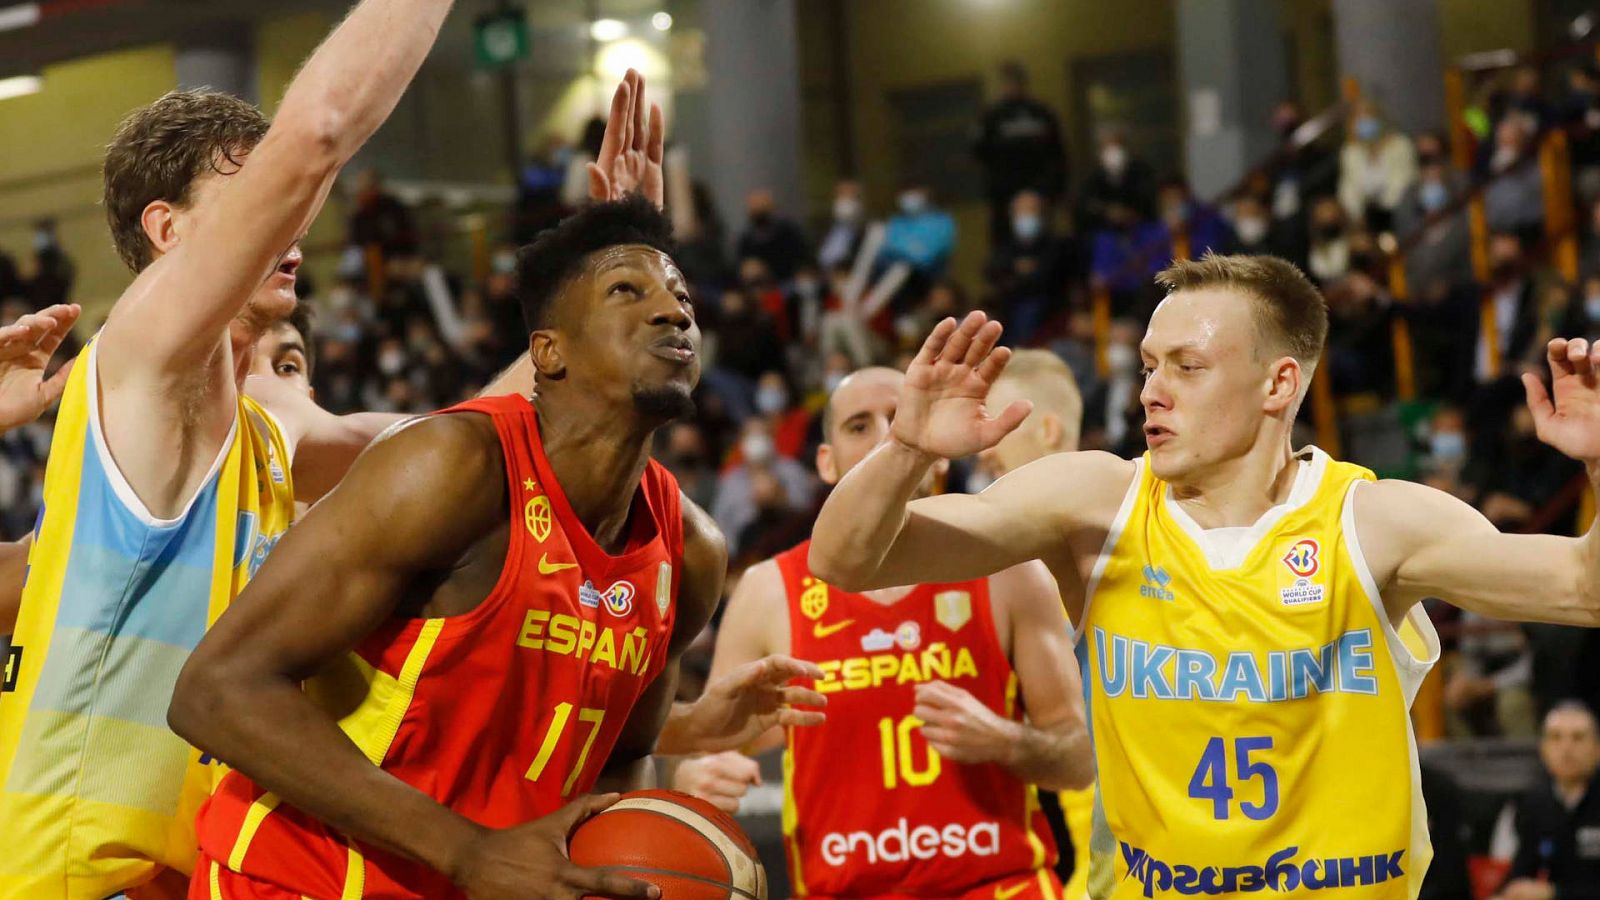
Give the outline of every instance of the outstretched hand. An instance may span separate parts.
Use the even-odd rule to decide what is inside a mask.
[[[709,683],[702,695],[692,706],[684,733],[691,746],[671,749],[675,753],[711,753],[741,747],[774,727],[819,725],[825,718],[821,711],[796,709],[796,705],[819,707],[826,705],[826,697],[814,690],[790,684],[796,678],[821,679],[823,672],[813,663],[781,655],[773,655],[741,665]],[[665,753],[670,751],[659,747],[657,751]]]
[[[646,105],[644,77],[630,68],[615,93],[598,158],[587,166],[591,199],[600,202],[620,200],[633,191],[640,193],[658,208],[665,206],[663,164],[664,124],[659,104]]]
[[[1537,374],[1525,373],[1522,378],[1538,436],[1542,441],[1574,459],[1584,462],[1592,468],[1600,464],[1600,343],[1592,345],[1586,340],[1556,338],[1549,343],[1546,353],[1553,380],[1548,392]]]
[[[0,431],[8,430],[33,421],[60,398],[71,370],[71,363],[64,365],[49,379],[43,377],[50,358],[79,318],[82,309],[76,304],[59,304],[21,317],[15,322],[0,329]]]
[[[895,441],[932,456],[952,459],[967,456],[992,447],[1023,422],[1033,406],[1030,401],[1016,400],[997,415],[991,416],[984,401],[1010,358],[1011,350],[996,345],[1003,329],[998,321],[991,321],[980,311],[974,311],[958,324],[952,317],[938,323],[907,370],[891,431]]]

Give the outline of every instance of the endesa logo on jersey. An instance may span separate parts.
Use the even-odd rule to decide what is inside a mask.
[[[845,833],[833,832],[823,836],[821,842],[821,857],[831,866],[843,866],[847,861],[863,859],[869,864],[906,862],[912,860],[930,860],[940,856],[950,859],[993,856],[1000,851],[999,823],[991,821],[965,826],[959,823],[952,823],[939,828],[929,825],[910,826],[903,816],[895,825],[875,834],[865,831]]]
[[[1173,864],[1154,858],[1144,850],[1119,841],[1122,859],[1128,870],[1128,877],[1142,884],[1144,897],[1151,898],[1158,892],[1174,892],[1181,895],[1211,895],[1273,891],[1292,892],[1298,889],[1315,890],[1379,884],[1389,880],[1405,878],[1406,873],[1401,863],[1405,850],[1354,857],[1319,857],[1299,861],[1300,847],[1292,846],[1272,854],[1262,865],[1232,866]]]

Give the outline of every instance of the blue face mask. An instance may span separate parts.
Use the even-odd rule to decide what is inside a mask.
[[[1012,221],[1013,231],[1016,237],[1024,241],[1032,241],[1042,232],[1042,220],[1038,215],[1028,214],[1022,214],[1013,217]]]
[[[1449,198],[1447,188],[1440,182],[1423,182],[1420,188],[1419,199],[1422,209],[1429,213],[1436,212],[1445,206]]]
[[[1362,116],[1357,120],[1355,128],[1357,137],[1363,141],[1373,141],[1378,137],[1381,129],[1380,124],[1376,118],[1369,116]]]
[[[1465,434],[1460,432],[1435,432],[1430,439],[1430,455],[1435,462],[1452,463],[1459,462],[1465,458],[1467,449]]]
[[[1585,296],[1584,307],[1586,315],[1591,322],[1600,321],[1600,294]]]

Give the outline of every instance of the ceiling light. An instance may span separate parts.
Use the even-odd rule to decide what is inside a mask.
[[[42,77],[30,75],[0,79],[0,100],[29,95],[37,93],[42,89]]]
[[[19,29],[37,24],[41,16],[41,11],[38,3],[23,3],[23,4],[0,7],[0,31]]]
[[[671,29],[673,22],[673,18],[668,12],[656,12],[651,19],[651,23],[656,30],[665,32]]]
[[[626,36],[628,30],[625,23],[616,19],[605,18],[594,21],[590,27],[590,34],[593,39],[600,42],[607,42],[616,40]]]

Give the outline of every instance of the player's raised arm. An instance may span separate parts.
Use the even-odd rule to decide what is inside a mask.
[[[1079,523],[1108,525],[1133,474],[1132,464],[1106,454],[1066,453],[1049,456],[1006,476],[979,495],[945,495],[909,502],[936,459],[964,457],[993,446],[1025,419],[1031,407],[1021,400],[992,416],[984,401],[1010,356],[1009,349],[995,346],[1002,328],[976,311],[959,324],[949,318],[937,325],[908,369],[893,422],[891,439],[848,473],[833,490],[819,515],[808,560],[813,573],[831,584],[855,591],[919,583],[955,581],[986,576],[1031,559],[1044,559],[1052,568],[1065,564],[1068,534]]]
[[[1358,535],[1365,555],[1392,617],[1396,620],[1420,598],[1434,595],[1476,612],[1501,619],[1593,626],[1600,625],[1600,531],[1593,524],[1587,534],[1577,538],[1540,534],[1503,534],[1472,507],[1443,492],[1407,482],[1387,481],[1358,489],[1354,501]],[[1536,375],[1524,374],[1523,379],[1539,438],[1568,456],[1585,464],[1592,490],[1600,493],[1600,343],[1592,347],[1584,340],[1555,339],[1547,350],[1554,383],[1548,393]]]
[[[488,831],[382,770],[300,688],[300,682],[337,660],[394,613],[414,583],[435,581],[505,518],[504,464],[494,442],[493,424],[479,416],[451,415],[421,421],[373,447],[328,498],[287,534],[250,585],[202,641],[181,673],[168,717],[173,730],[282,798],[347,834],[419,860],[448,875],[472,897],[527,896],[536,886],[561,885],[606,896],[650,897],[645,885],[573,867],[565,858],[565,837],[577,822],[608,804],[588,797],[548,817],[510,831]]]
[[[386,119],[430,49],[453,0],[364,0],[314,53],[290,85],[270,129],[232,175],[196,186],[198,191],[216,191],[205,203],[195,203],[192,217],[183,217],[178,203],[152,203],[140,219],[146,234],[162,253],[129,287],[103,331],[99,363],[107,388],[130,376],[160,382],[190,374],[214,353],[219,335],[244,306],[248,297],[271,275],[319,210],[339,169]],[[217,159],[218,171],[230,171],[231,163]]]

